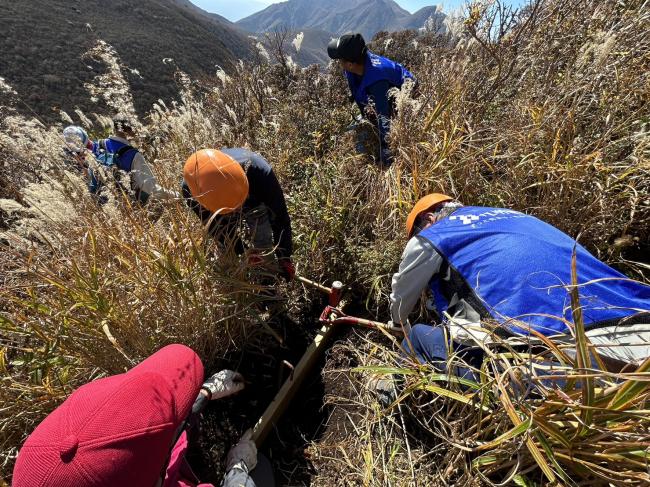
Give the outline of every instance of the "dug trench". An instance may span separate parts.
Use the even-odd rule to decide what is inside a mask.
[[[299,318],[280,313],[265,322],[275,333],[270,333],[260,324],[258,334],[250,336],[245,347],[224,358],[223,367],[235,368],[245,377],[246,387],[241,393],[231,398],[211,402],[204,412],[200,425],[200,434],[195,436],[188,459],[201,481],[220,485],[223,478],[228,448],[237,443],[243,432],[255,425],[312,342],[321,326],[317,320],[327,303],[327,297],[322,297],[298,307],[303,310]],[[340,413],[333,414],[333,407],[327,402],[326,397],[353,397],[348,382],[336,380],[335,376],[322,373],[324,367],[354,366],[350,359],[337,352],[332,356],[333,345],[351,334],[351,328],[340,327],[324,346],[316,363],[309,371],[284,413],[258,450],[271,461],[277,486],[297,486],[310,485],[316,470],[308,451],[309,445],[323,437],[342,434],[346,429],[347,415]]]

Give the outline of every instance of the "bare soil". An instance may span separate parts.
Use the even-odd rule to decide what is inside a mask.
[[[318,317],[325,304],[325,300],[311,304],[314,311],[305,313],[302,322],[282,314],[274,317],[265,323],[282,339],[282,344],[260,324],[260,333],[250,338],[246,348],[233,354],[224,361],[224,366],[235,368],[243,374],[248,383],[246,389],[236,397],[211,403],[202,418],[200,439],[193,446],[189,459],[201,481],[219,485],[224,474],[225,459],[230,446],[235,444],[246,429],[251,428],[263,413],[291,372],[291,367],[296,365],[320,328]],[[259,450],[271,461],[276,477],[276,486],[310,486],[317,469],[312,463],[308,450],[309,445],[331,431],[344,430],[338,423],[346,420],[343,415],[330,417],[331,408],[324,399],[329,395],[341,395],[344,384],[330,378],[324,381],[322,371],[330,357],[325,352],[306,379],[277,426]]]

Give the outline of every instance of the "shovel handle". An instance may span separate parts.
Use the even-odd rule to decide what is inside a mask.
[[[322,285],[316,282],[303,277],[296,274],[295,279],[298,281],[304,284],[314,288],[326,294],[330,295],[332,291],[332,289],[328,287]]]

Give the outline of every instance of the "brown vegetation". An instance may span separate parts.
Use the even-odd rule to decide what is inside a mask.
[[[398,97],[399,113],[390,136],[397,163],[385,172],[354,151],[354,140],[345,130],[354,112],[346,103],[346,88],[340,73],[297,68],[289,63],[241,65],[231,75],[198,84],[183,77],[183,103],[157,106],[148,124],[146,152],[164,185],[176,187],[186,155],[201,147],[248,146],[264,155],[272,164],[285,189],[293,221],[298,272],[315,280],[340,279],[350,286],[352,298],[377,319],[386,319],[386,295],[405,240],[404,220],[415,199],[431,191],[445,191],[467,204],[509,207],[534,214],[577,238],[597,256],[648,283],[648,265],[629,259],[646,251],[650,232],[650,179],[648,121],[649,58],[648,9],[641,0],[590,2],[538,1],[509,20],[509,13],[479,6],[472,7],[461,39],[380,34],[375,49],[405,63],[420,79],[419,98]],[[131,207],[117,195],[106,208],[95,206],[82,184],[57,155],[59,140],[43,135],[45,143],[13,147],[11,140],[32,140],[46,128],[4,124],[0,173],[1,195],[38,209],[39,203],[21,190],[21,179],[58,181],[60,197],[75,209],[64,222],[50,222],[48,235],[30,234],[16,241],[16,231],[2,229],[0,316],[1,427],[2,471],[10,471],[17,448],[27,433],[75,387],[101,375],[118,372],[168,342],[182,342],[196,348],[211,371],[218,359],[260,331],[263,319],[253,305],[260,292],[243,260],[216,250],[181,201],[151,211]],[[309,446],[317,485],[414,485],[417,477],[426,485],[513,481],[520,485],[566,484],[571,485],[648,485],[648,372],[614,378],[599,373],[601,388],[594,379],[558,392],[536,384],[534,394],[522,394],[519,375],[502,372],[528,366],[539,358],[501,348],[485,362],[480,384],[459,384],[427,367],[397,361],[399,347],[365,332],[340,344],[323,377],[351,385],[330,398],[340,419],[337,433]],[[363,388],[369,373],[403,375],[407,387],[398,404],[385,411]],[[311,312],[296,284],[286,290],[291,314]]]
[[[28,2],[4,2],[0,19],[0,53],[0,74],[14,87],[21,99],[18,109],[29,118],[36,114],[48,123],[59,122],[59,109],[73,115],[76,107],[88,113],[112,114],[102,102],[92,99],[82,87],[107,70],[97,58],[82,55],[94,46],[99,38],[114,47],[120,54],[123,74],[128,80],[140,115],[144,116],[157,99],[176,100],[178,92],[172,80],[176,66],[196,77],[213,75],[217,64],[229,69],[239,58],[248,59],[252,48],[247,36],[229,22],[195,8],[187,1],[117,0],[109,2],[94,0],[80,2],[32,0]],[[162,63],[165,58],[173,59],[173,63]]]

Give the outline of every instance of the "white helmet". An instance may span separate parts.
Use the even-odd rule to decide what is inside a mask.
[[[63,131],[63,137],[64,137],[66,146],[72,151],[77,152],[81,152],[85,149],[88,140],[88,136],[84,129],[78,126],[67,126]]]

